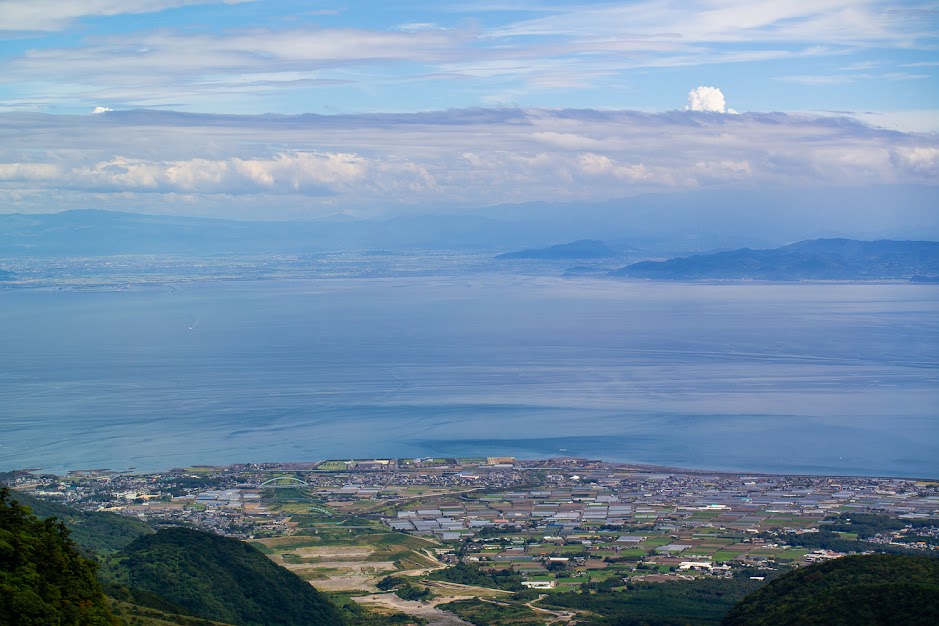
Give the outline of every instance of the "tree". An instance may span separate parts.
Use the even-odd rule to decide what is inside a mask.
[[[108,626],[120,623],[110,612],[96,576],[96,564],[82,557],[69,537],[69,531],[63,523],[53,518],[39,520],[29,508],[13,500],[8,488],[2,487],[0,491],[0,623],[27,626],[38,626],[50,624]]]

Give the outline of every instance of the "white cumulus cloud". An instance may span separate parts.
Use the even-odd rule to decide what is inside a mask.
[[[699,86],[688,93],[688,104],[685,110],[694,111],[701,111],[725,113],[737,113],[732,109],[726,109],[724,93],[718,88],[707,86]]]

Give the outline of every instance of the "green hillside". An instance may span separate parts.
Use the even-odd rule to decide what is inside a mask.
[[[3,486],[0,490],[0,624],[14,624],[22,626],[39,626],[80,624],[91,626],[120,624],[111,614],[97,578],[95,564],[82,556],[69,536],[69,531],[63,523],[51,519],[40,520],[26,507],[13,500],[8,489]]]
[[[139,520],[108,512],[86,512],[64,505],[39,499],[21,492],[11,492],[11,497],[23,505],[27,506],[40,518],[55,517],[62,521],[70,530],[70,537],[86,555],[107,555],[124,548],[137,538],[155,532],[149,525]]]
[[[168,604],[157,608],[172,610],[180,606],[184,612],[204,618],[242,626],[342,625],[346,621],[339,609],[311,586],[289,571],[278,566],[249,544],[239,541],[185,528],[169,528],[147,536],[140,537],[108,561],[103,572],[104,578],[110,583],[129,589],[136,604],[148,604],[147,595],[157,595],[167,600]]]
[[[200,617],[188,616],[177,613],[173,613],[120,601],[109,597],[109,603],[113,614],[118,617],[124,626],[232,626],[221,622],[210,621]]]
[[[871,554],[848,556],[792,571],[746,597],[729,612],[722,622],[723,626],[780,626],[799,624],[824,624],[834,626],[894,625],[917,624],[939,624],[939,559],[917,556]]]

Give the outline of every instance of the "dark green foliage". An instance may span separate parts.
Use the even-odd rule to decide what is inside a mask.
[[[520,591],[526,588],[520,584],[523,579],[522,575],[511,570],[499,570],[487,572],[477,566],[461,563],[452,567],[435,571],[428,575],[427,579],[438,580],[461,584],[500,589],[511,591]]]
[[[287,570],[278,566],[249,544],[239,541],[185,528],[170,528],[139,538],[110,560],[104,573],[111,583],[129,588],[135,602],[140,602],[145,598],[140,591],[158,595],[191,614],[240,626],[311,625],[341,625],[346,623],[340,611],[314,588]]]
[[[412,585],[408,579],[396,576],[387,576],[377,583],[376,587],[380,590],[385,591],[394,590],[395,594],[404,600],[425,601],[434,597],[434,595],[429,589],[419,587]]]
[[[920,554],[920,550],[882,543],[872,543],[864,540],[846,539],[839,533],[827,531],[821,531],[816,533],[806,533],[795,535],[786,535],[784,539],[789,545],[813,549],[822,549],[845,553],[857,553],[875,551],[880,553],[913,555]]]
[[[370,612],[351,599],[341,605],[344,614],[349,626],[420,626],[428,622],[422,618],[402,613],[382,614]]]
[[[102,583],[105,594],[111,599],[145,607],[167,613],[192,616],[195,615],[183,607],[171,601],[159,594],[140,589],[132,589],[106,581]]]
[[[456,614],[461,618],[477,626],[542,626],[545,622],[544,617],[538,615],[526,606],[498,601],[489,601],[477,598],[465,600],[457,600],[437,607]]]
[[[728,610],[737,602],[761,585],[759,581],[731,579],[700,579],[702,580],[659,583],[629,583],[626,590],[618,591],[602,590],[598,593],[569,592],[549,595],[542,603],[547,606],[589,611],[603,617],[588,618],[588,624],[608,626],[646,625],[667,626],[717,624]]]
[[[39,520],[28,508],[15,502],[7,488],[0,489],[0,624],[13,624],[25,626],[110,625],[119,623],[110,613],[96,576],[96,565],[80,555],[64,524],[54,519]]]
[[[434,594],[428,589],[414,586],[408,583],[396,590],[394,593],[404,600],[417,601],[425,601],[434,597]]]
[[[120,550],[142,535],[151,534],[155,531],[142,521],[107,512],[86,512],[64,505],[43,500],[21,493],[15,493],[14,498],[21,503],[30,507],[40,517],[56,516],[70,529],[70,537],[86,555],[106,555]]]
[[[209,621],[203,618],[189,616],[178,613],[162,611],[149,607],[126,603],[110,598],[111,612],[126,626],[230,626],[220,622]]]
[[[939,624],[939,559],[929,557],[875,554],[849,556],[794,570],[747,597],[731,610],[722,623],[726,626],[788,625],[813,623],[840,626],[923,624]]]
[[[376,586],[379,590],[388,591],[400,586],[408,584],[408,582],[406,578],[395,576],[387,576],[378,582]]]
[[[848,532],[857,534],[859,539],[868,539],[880,533],[899,530],[909,526],[913,528],[925,528],[935,526],[936,520],[902,520],[885,515],[858,513],[846,513],[838,516],[825,526],[829,531],[838,532]]]

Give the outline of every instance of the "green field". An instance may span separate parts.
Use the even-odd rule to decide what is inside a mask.
[[[321,471],[345,471],[348,467],[348,463],[345,461],[340,461],[332,460],[330,461],[326,461],[320,464],[316,468],[316,470]]]

